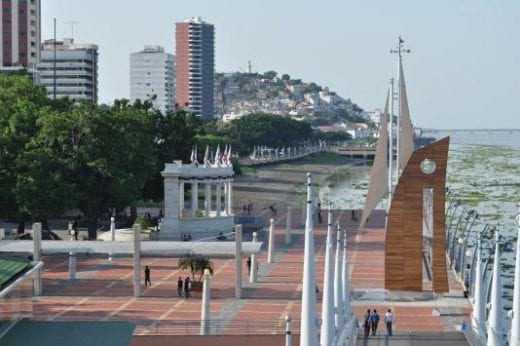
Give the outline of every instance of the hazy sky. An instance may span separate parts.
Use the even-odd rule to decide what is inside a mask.
[[[160,45],[174,54],[174,23],[197,15],[215,25],[216,71],[238,71],[245,69],[248,59],[252,61],[254,71],[261,72],[272,70],[326,86],[368,110],[382,108],[390,78],[395,76],[397,64],[396,56],[389,53],[401,35],[412,52],[403,59],[412,120],[416,126],[442,128],[520,128],[520,113],[517,101],[520,94],[520,0],[357,0],[323,0],[319,1],[301,0],[110,0],[42,0],[42,39],[53,38],[53,18],[57,18],[57,38],[71,37],[71,26],[67,21],[78,21],[74,26],[76,42],[99,44],[99,96],[101,102],[111,103],[114,98],[129,97],[129,53],[141,50],[146,45]]]

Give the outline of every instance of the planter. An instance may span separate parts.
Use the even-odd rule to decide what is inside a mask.
[[[203,286],[203,282],[201,281],[192,281],[191,284],[191,291],[194,292],[202,292]]]

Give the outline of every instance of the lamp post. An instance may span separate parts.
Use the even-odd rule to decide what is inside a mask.
[[[483,238],[486,236],[489,229],[489,223],[486,223],[483,229],[477,236],[477,242],[472,253],[472,256],[470,268],[470,275],[469,282],[470,292],[473,297],[474,293],[474,289],[473,289],[475,282],[476,262],[481,267],[482,263],[477,261],[477,250],[481,251],[482,249],[482,241],[487,238]]]
[[[469,241],[469,236],[471,232],[471,230],[474,225],[476,221],[476,220],[480,218],[480,215],[476,212],[474,213],[473,214],[473,220],[472,220],[468,229],[463,231],[465,232],[461,235],[464,237],[463,242],[463,246],[462,250],[459,254],[460,272],[464,283],[465,275],[465,269],[466,255],[467,245]]]
[[[454,222],[450,221],[447,231],[448,236],[446,240],[446,249],[448,249],[448,254],[450,258],[450,263],[451,265],[452,258],[451,249],[451,245],[453,241],[453,233],[455,233],[458,228],[463,216],[466,213],[467,207],[464,207],[456,222],[455,230],[452,233],[451,230],[453,223]],[[451,219],[452,219],[455,214],[455,212],[457,208],[455,208],[455,209],[452,213]]]
[[[457,241],[459,240],[457,236],[459,232],[457,232],[461,229],[462,229],[463,234],[464,234],[470,222],[471,217],[476,214],[475,210],[472,209],[466,212],[464,217],[465,223],[463,227],[459,228],[459,225],[461,221],[461,217],[465,214],[463,213],[459,219],[456,229],[454,230],[452,238],[452,242],[451,263],[451,267],[456,269],[457,271],[457,264],[459,263],[455,263],[456,256],[455,252],[456,248],[455,250],[456,243],[459,243],[459,245],[463,245]]]

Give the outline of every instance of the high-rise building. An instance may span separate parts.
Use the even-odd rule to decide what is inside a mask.
[[[3,0],[0,4],[1,11],[0,20],[0,27],[1,31],[0,42],[0,68],[18,68],[23,67],[34,70],[40,59],[41,26],[40,19],[40,0]]]
[[[73,39],[64,38],[63,41],[46,40],[42,45],[41,58],[41,62],[38,66],[38,71],[40,74],[40,83],[46,87],[48,98],[57,98],[68,97],[71,99],[86,99],[97,103],[98,91],[98,46],[93,44],[76,44]]]
[[[154,107],[164,113],[167,111],[175,109],[175,87],[174,83],[175,73],[175,59],[173,54],[165,53],[163,47],[157,46],[145,46],[144,50],[130,54],[130,101],[135,102],[138,98],[142,101],[153,99],[152,103]]]
[[[187,108],[197,114],[206,117],[214,117],[214,26],[203,21],[197,16],[183,22],[176,23],[176,94],[177,102],[180,107]]]

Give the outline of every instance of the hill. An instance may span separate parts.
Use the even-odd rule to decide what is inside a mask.
[[[291,79],[289,75],[284,74],[279,77],[275,71],[268,71],[263,74],[255,73],[216,73],[215,78],[215,97],[216,113],[220,116],[230,117],[257,112],[261,112],[284,115],[288,115],[292,117],[305,119],[315,126],[347,121],[354,122],[365,122],[366,118],[362,108],[325,87],[320,86],[313,82],[308,83],[298,79]]]

